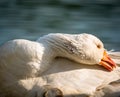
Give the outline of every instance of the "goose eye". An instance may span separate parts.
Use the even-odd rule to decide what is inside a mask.
[[[97,48],[100,49],[101,47],[101,45],[99,44],[97,44]]]

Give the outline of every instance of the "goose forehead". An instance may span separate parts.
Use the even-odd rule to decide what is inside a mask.
[[[82,34],[80,35],[76,35],[76,38],[75,38],[78,42],[82,42],[87,43],[87,42],[96,44],[97,45],[98,44],[102,46],[103,48],[103,44],[101,40],[95,36],[90,34]]]
[[[96,36],[89,34],[83,34],[80,36],[81,35],[77,36],[77,39],[89,40],[94,41],[100,41]]]

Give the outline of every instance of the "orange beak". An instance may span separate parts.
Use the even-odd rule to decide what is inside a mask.
[[[99,64],[103,66],[110,71],[111,71],[115,68],[116,68],[117,65],[115,63],[108,55],[105,50],[103,56],[103,57],[99,63]]]

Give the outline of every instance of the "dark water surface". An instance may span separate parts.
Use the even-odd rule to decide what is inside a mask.
[[[45,34],[52,33],[90,33],[95,35],[101,39],[104,42],[105,46],[108,50],[112,49],[119,50],[120,52],[120,1],[118,0],[45,0],[47,1],[39,0],[0,0],[0,44],[4,43],[5,41],[17,38],[22,38],[26,39],[35,40],[39,37]]]

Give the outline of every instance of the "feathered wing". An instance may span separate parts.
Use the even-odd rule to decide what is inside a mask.
[[[93,96],[89,96],[92,97],[119,97],[120,95],[120,79],[116,81],[114,81],[100,89],[96,90],[96,91]]]
[[[38,50],[39,48],[38,43],[36,43],[31,41],[20,39],[16,39],[18,40],[13,40],[6,43],[2,46],[0,48],[0,71],[1,73],[0,74],[4,74],[2,72],[6,72],[6,73],[8,72],[14,76],[19,79],[24,78],[31,76],[35,76],[33,75],[38,71],[36,70],[40,67],[36,65],[39,65],[38,58],[39,60],[39,56],[38,56],[40,52]]]

